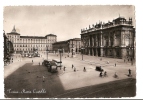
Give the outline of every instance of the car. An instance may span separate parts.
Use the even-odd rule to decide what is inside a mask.
[[[29,58],[32,58],[31,54],[30,56],[29,54]]]
[[[96,66],[96,71],[102,71],[100,72],[105,71],[100,67],[102,66]]]
[[[28,57],[28,54],[25,54],[26,57]]]
[[[40,57],[40,54],[38,54],[37,57]]]

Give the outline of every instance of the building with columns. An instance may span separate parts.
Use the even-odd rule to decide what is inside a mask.
[[[72,38],[74,39],[70,39],[65,41],[61,41],[53,43],[53,50],[56,52],[58,52],[59,49],[63,49],[65,51],[63,52],[69,53],[76,52],[74,53],[79,53],[80,52],[81,44],[81,39],[79,38]]]
[[[12,42],[13,43],[14,51],[17,52],[33,52],[33,51],[35,48],[39,50],[37,51],[46,51],[48,49],[50,51],[54,50],[53,49],[52,44],[57,41],[57,36],[53,34],[49,34],[45,36],[20,36],[20,34],[16,32],[15,26],[14,25],[12,32],[8,33],[7,32],[7,36],[8,40]]]
[[[133,57],[134,59],[134,54],[135,54],[134,50],[135,32],[135,28],[133,27],[132,18],[129,18],[128,22],[124,17],[119,17],[115,19],[114,18],[112,22],[108,21],[108,23],[105,23],[100,21],[98,24],[92,25],[92,28],[89,24],[89,29],[82,29],[81,32],[81,41],[83,50],[83,54],[94,56],[107,57],[122,58],[129,57]]]

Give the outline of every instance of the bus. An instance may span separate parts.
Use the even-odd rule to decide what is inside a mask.
[[[62,67],[62,62],[61,61],[56,59],[52,59],[53,63],[54,61],[57,67]]]

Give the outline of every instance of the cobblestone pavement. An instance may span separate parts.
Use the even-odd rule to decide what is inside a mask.
[[[108,58],[102,57],[102,61],[100,61],[100,57],[88,56],[84,56],[84,60],[81,60],[82,55],[77,55],[75,58],[67,57],[67,53],[62,56],[63,67],[64,65],[66,68],[64,72],[62,67],[62,69],[58,68],[58,73],[50,73],[48,72],[46,67],[41,65],[39,67],[39,62],[42,63],[43,59],[47,59],[47,54],[45,53],[41,53],[42,57],[28,58],[22,58],[22,60],[11,64],[7,66],[5,66],[4,71],[4,75],[5,91],[6,97],[15,98],[26,98],[24,97],[34,98],[38,97],[39,98],[47,98],[58,97],[56,98],[67,97],[75,98],[78,97],[131,97],[135,96],[135,92],[136,90],[135,86],[136,72],[135,64],[131,66],[130,62],[125,63],[123,59],[118,59]],[[97,65],[101,65],[106,72],[107,70],[108,77],[101,78],[98,71],[95,71],[95,66]],[[48,53],[48,59],[59,59],[60,55]],[[132,69],[132,77],[128,77],[128,69]],[[114,78],[113,76],[116,71],[119,77],[120,78]],[[72,63],[76,69],[76,73],[72,68]],[[85,66],[86,68],[86,72],[82,71]],[[44,82],[43,81],[43,76],[45,77]],[[107,64],[107,61],[109,61],[109,64]],[[116,66],[114,66],[115,64],[116,62]],[[33,59],[33,64],[32,62]]]

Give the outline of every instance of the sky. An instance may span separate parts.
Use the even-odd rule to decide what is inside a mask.
[[[93,24],[99,23],[99,21],[105,22],[112,21],[112,20],[117,18],[120,16],[124,17],[128,20],[130,16],[131,18],[132,16],[134,28],[135,26],[135,7],[130,5],[117,5],[113,6],[107,5],[94,5],[90,6],[86,5],[86,6],[77,5],[75,6],[5,6],[3,10],[3,26],[5,33],[8,33],[12,31],[14,24],[17,31],[17,32],[21,34],[21,36],[44,36],[48,34],[53,34],[57,35],[57,41],[62,41],[73,38],[80,38],[81,30],[82,29],[88,27]]]

